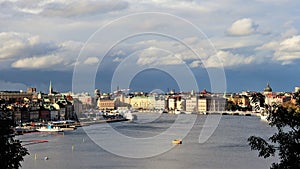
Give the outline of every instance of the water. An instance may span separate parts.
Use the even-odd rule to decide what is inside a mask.
[[[271,128],[257,117],[251,116],[223,116],[217,129],[211,137],[203,144],[198,144],[199,135],[207,116],[203,115],[198,115],[195,124],[190,132],[183,140],[183,144],[175,146],[171,144],[172,138],[177,136],[171,136],[169,141],[172,148],[168,151],[162,154],[147,158],[141,158],[135,159],[116,155],[109,152],[100,147],[87,135],[85,131],[96,131],[100,132],[99,138],[107,138],[107,129],[104,124],[93,125],[86,128],[79,128],[74,131],[67,131],[64,135],[46,134],[30,134],[17,137],[22,140],[32,140],[39,139],[50,141],[46,143],[33,144],[25,146],[30,150],[30,156],[26,156],[25,160],[22,164],[22,168],[26,169],[45,168],[49,169],[64,168],[76,169],[89,168],[107,168],[111,169],[116,168],[133,169],[148,168],[150,169],[171,168],[175,169],[180,168],[220,169],[248,169],[252,168],[267,169],[274,159],[267,160],[257,157],[257,151],[251,151],[246,139],[252,135],[260,136],[266,138],[270,136],[274,133],[274,129]],[[158,114],[139,114],[137,123],[122,122],[109,124],[118,132],[129,137],[144,138],[151,138],[168,129],[174,122],[177,116],[164,114],[158,119],[152,122],[149,119],[157,118]],[[151,149],[157,150],[165,148],[160,146],[159,140],[153,140],[153,144],[151,144]],[[122,149],[122,140],[106,140],[118,148]],[[140,150],[133,147],[129,147],[138,153]],[[49,157],[49,160],[44,160],[45,156]]]

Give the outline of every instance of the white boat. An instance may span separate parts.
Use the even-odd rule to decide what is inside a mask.
[[[186,111],[183,113],[188,114],[192,114],[192,112]]]
[[[132,121],[137,119],[136,115],[134,115],[130,112],[132,111],[127,111],[123,113],[123,117],[128,120]]]
[[[174,112],[174,114],[178,114],[176,115],[181,114],[181,111],[176,109]]]
[[[262,121],[269,122],[267,118],[268,118],[268,115],[265,115],[261,114],[260,118]]]
[[[61,128],[57,127],[52,127],[54,128],[47,126],[49,127],[43,127],[35,129],[40,132],[62,132],[63,130]]]

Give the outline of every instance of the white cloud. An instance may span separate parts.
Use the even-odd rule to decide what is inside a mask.
[[[128,8],[128,2],[120,0],[116,0],[112,1],[106,0],[97,1],[91,0],[84,0],[86,1],[76,0],[69,1],[61,0],[44,0],[37,2],[34,0],[32,2],[28,1],[16,1],[6,2],[6,7],[9,7],[16,11],[23,13],[38,15],[51,16],[59,16],[66,17],[83,15],[92,14],[101,14],[116,11],[122,10]]]
[[[17,68],[35,69],[45,69],[53,67],[55,65],[61,64],[63,62],[63,58],[59,56],[55,55],[46,55],[48,56],[37,57],[33,57],[21,59],[16,61],[17,62],[12,63],[12,67]]]
[[[254,21],[252,19],[248,18],[244,18],[239,20],[238,20],[233,23],[229,29],[228,27],[227,33],[230,35],[239,36],[243,36],[250,35],[254,33],[256,33],[258,25],[254,23]]]
[[[0,41],[2,45],[0,47],[0,58],[1,64],[10,64],[13,68],[36,69],[41,69],[45,68],[50,69],[70,69],[74,63],[83,43],[79,42],[69,41],[65,41],[60,43],[50,42],[45,41],[41,40],[39,36],[27,34],[28,33],[8,32],[0,32]]]
[[[281,42],[280,42],[279,46],[280,47],[275,50],[274,56],[273,58],[278,61],[282,61],[282,64],[289,64],[293,63],[293,60],[300,59],[300,35],[296,36],[294,36],[290,38],[286,39]]]
[[[159,49],[154,47],[150,47],[148,48],[143,50],[138,53],[138,57],[137,62],[138,65],[173,65],[184,64],[183,60],[177,55],[175,54],[170,53],[161,49]]]
[[[203,64],[202,63],[200,60],[196,60],[189,64],[190,67],[193,68],[199,67]]]
[[[1,43],[0,50],[0,59],[7,59],[23,57],[28,57],[34,55],[45,54],[49,52],[57,49],[59,47],[54,44],[43,42],[41,41],[39,36],[33,36],[29,34],[25,33],[11,32],[1,32],[0,35],[0,45]]]
[[[99,61],[100,60],[96,57],[91,57],[87,58],[84,62],[84,64],[90,65],[97,64]]]
[[[275,40],[271,42],[264,44],[256,49],[260,50],[266,50],[273,51],[273,60],[280,62],[282,64],[292,64],[294,60],[300,59],[300,35],[296,35],[288,38],[284,38],[279,40]]]
[[[215,55],[211,56],[205,60],[203,60],[203,66],[207,67],[229,67],[241,65],[250,64],[254,62],[255,60],[256,59],[252,56],[246,57],[238,54],[234,54],[228,51],[218,51]]]
[[[279,42],[275,41],[271,41],[273,42],[266,43],[261,46],[257,47],[256,50],[274,50],[279,47]]]
[[[280,49],[281,51],[292,52],[299,52],[300,50],[300,35],[296,36],[294,36],[290,38],[286,39],[280,43]]]
[[[117,56],[114,60],[113,58],[113,62],[122,62],[124,60],[122,58],[118,57]]]

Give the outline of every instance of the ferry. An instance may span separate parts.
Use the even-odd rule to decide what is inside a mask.
[[[38,130],[36,131],[43,132],[62,132],[63,130],[57,127],[52,128],[42,127],[35,130]]]
[[[46,126],[48,127],[41,127],[36,129],[37,131],[42,132],[63,132],[63,130],[59,127],[53,127],[50,125]]]

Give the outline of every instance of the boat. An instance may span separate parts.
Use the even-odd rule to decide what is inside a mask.
[[[178,139],[176,139],[172,141],[172,144],[182,144],[182,140]]]
[[[261,114],[260,119],[265,122],[269,122],[268,118],[267,120],[268,116],[268,115]]]
[[[128,120],[131,121],[136,120],[137,119],[136,115],[134,115],[130,112],[132,111],[127,111],[123,113],[123,117]]]
[[[194,112],[185,111],[184,114],[192,114]]]
[[[48,127],[43,127],[35,129],[40,132],[62,132],[63,130],[59,127],[53,127],[52,129],[52,126],[48,125]]]
[[[174,114],[178,114],[176,115],[181,114],[181,111],[176,109],[174,112]]]

